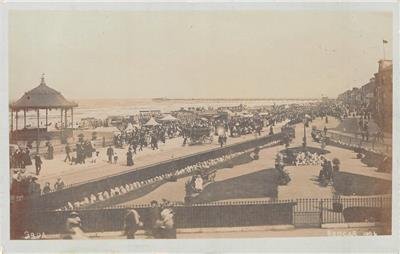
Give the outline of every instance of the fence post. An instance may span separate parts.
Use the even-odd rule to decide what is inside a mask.
[[[320,227],[322,227],[323,221],[323,200],[321,199],[319,203],[320,217]]]
[[[291,223],[294,227],[295,225],[295,220],[294,222],[295,212],[295,206],[297,206],[297,201],[295,204],[293,200],[289,201],[292,202],[292,208],[291,219]]]

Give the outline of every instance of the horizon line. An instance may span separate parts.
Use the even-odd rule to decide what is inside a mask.
[[[83,98],[72,98],[70,99],[77,100],[94,100],[101,99],[112,100],[116,99],[125,100],[131,100],[135,99],[138,100],[142,99],[149,100],[198,100],[321,100],[321,98],[302,98],[288,97],[266,98],[244,98],[236,97],[232,98],[226,97],[212,97],[208,98],[204,97],[199,98],[191,97],[179,97],[177,98],[159,97],[111,97],[107,98],[103,97],[95,97],[87,98],[81,97]]]

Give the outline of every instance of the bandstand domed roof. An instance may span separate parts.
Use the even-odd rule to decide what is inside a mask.
[[[11,104],[11,109],[28,109],[57,108],[65,108],[78,107],[77,103],[66,100],[61,93],[46,85],[44,78],[44,76],[42,76],[40,85],[27,92],[19,99],[15,102]]]

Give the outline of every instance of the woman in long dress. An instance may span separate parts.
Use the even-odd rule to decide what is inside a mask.
[[[132,166],[134,164],[133,161],[133,154],[131,149],[129,149],[127,153],[127,166]]]

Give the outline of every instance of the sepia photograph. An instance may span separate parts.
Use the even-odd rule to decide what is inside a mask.
[[[10,240],[32,241],[53,240],[222,239],[317,237],[377,237],[393,235],[392,208],[393,149],[394,139],[393,84],[394,46],[397,40],[395,8],[363,8],[355,10],[321,8],[278,9],[268,8],[199,8],[149,8],[133,9],[17,9],[7,9],[7,47],[8,135],[8,161],[3,161],[2,181],[9,181],[8,203]]]

